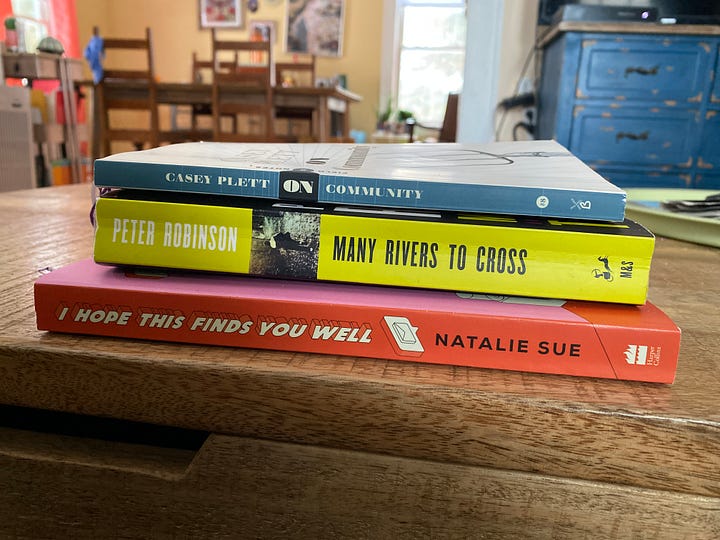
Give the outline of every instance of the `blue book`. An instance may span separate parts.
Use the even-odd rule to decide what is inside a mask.
[[[482,144],[442,143],[432,144],[337,144],[221,143],[206,142],[178,144],[108,156],[95,162],[94,180],[97,187],[127,188],[265,198],[284,202],[304,204],[312,202],[427,210],[441,210],[614,221],[624,220],[626,193],[605,179],[555,141],[519,141]]]

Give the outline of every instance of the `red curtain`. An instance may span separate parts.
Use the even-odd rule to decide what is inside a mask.
[[[52,12],[51,28],[49,30],[50,35],[57,38],[63,45],[65,49],[65,53],[67,57],[78,58],[82,58],[82,50],[79,43],[78,29],[75,4],[75,0],[51,0]]]

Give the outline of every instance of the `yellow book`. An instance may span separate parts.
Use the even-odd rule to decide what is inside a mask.
[[[31,107],[38,109],[41,115],[43,124],[48,123],[48,113],[47,98],[44,92],[38,89],[31,89],[30,93]]]
[[[224,272],[293,279],[335,281],[414,287],[506,295],[531,296],[637,304],[645,303],[654,243],[654,235],[629,219],[621,223],[587,222],[570,220],[455,213],[427,213],[330,206],[303,207],[261,202],[247,207],[229,198],[146,192],[117,192],[99,199],[96,208],[97,223],[94,253],[95,262]]]

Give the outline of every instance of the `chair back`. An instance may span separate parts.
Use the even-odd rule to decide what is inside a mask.
[[[271,140],[274,134],[273,75],[272,44],[268,41],[240,41],[219,39],[213,28],[212,35],[213,90],[212,108],[214,133],[215,140]],[[221,117],[228,114],[245,115],[262,119],[262,129],[254,132],[238,133],[241,122],[234,122],[233,133],[222,131]],[[228,55],[232,55],[235,64],[234,69],[228,69]]]
[[[305,86],[314,87],[316,80],[316,71],[315,56],[311,54],[309,62],[275,62],[275,84],[279,86]]]
[[[146,28],[144,38],[103,38],[103,46],[105,58],[103,62],[103,80],[108,81],[117,79],[124,80],[128,79],[154,81],[153,46],[151,28]],[[96,35],[100,32],[96,26],[93,31]],[[128,67],[136,64],[137,67]]]
[[[406,129],[409,136],[409,142],[414,142],[415,138],[415,131],[416,127],[438,132],[437,142],[456,142],[459,98],[459,93],[452,92],[448,94],[442,125],[438,127],[419,123],[413,118],[408,119],[406,125]]]
[[[272,86],[274,76],[273,69],[272,46],[269,41],[247,41],[225,40],[219,39],[213,28],[212,35],[212,54],[213,76],[222,82],[241,82],[245,80],[254,81],[263,86]]]
[[[192,52],[192,60],[191,81],[199,83],[206,82],[211,82],[214,71],[214,64],[212,59],[203,60],[198,57],[197,52]],[[230,71],[234,70],[238,63],[237,53],[234,60],[221,61],[218,68],[222,71]]]
[[[94,156],[111,154],[111,141],[129,141],[138,149],[147,145],[153,147],[158,145],[159,135],[159,126],[156,85],[153,58],[152,32],[150,28],[146,28],[144,38],[103,38],[103,77],[95,87],[98,115],[99,141],[101,148],[94,149]],[[143,122],[134,118],[131,113],[124,113],[125,121],[118,123],[117,127],[111,125],[111,114],[112,110],[125,111],[145,111],[150,120]],[[94,34],[99,36],[99,29],[94,27]]]
[[[459,97],[459,93],[452,92],[448,94],[443,123],[438,136],[438,142],[456,142]]]

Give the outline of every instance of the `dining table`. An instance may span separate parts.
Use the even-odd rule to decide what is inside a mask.
[[[273,91],[274,106],[281,107],[305,108],[316,112],[318,119],[313,136],[319,142],[330,142],[335,138],[349,138],[349,105],[362,101],[361,96],[339,86],[276,86]],[[157,100],[159,105],[210,105],[212,101],[212,83],[181,83],[167,82],[157,84]],[[237,88],[238,92],[247,99],[252,99],[252,91],[245,88]]]
[[[273,90],[273,100],[276,107],[286,107],[309,110],[313,117],[311,138],[315,141],[321,143],[347,141],[350,137],[350,125],[349,114],[351,105],[362,101],[362,96],[340,86],[276,86]],[[175,109],[181,107],[208,106],[212,104],[213,84],[203,82],[155,82],[157,106],[169,106]],[[141,97],[149,91],[147,81],[129,80],[106,88],[106,92],[113,92],[113,98],[129,99]],[[242,100],[249,102],[262,98],[260,90],[244,87],[239,87],[229,94],[229,99]],[[175,114],[171,114],[170,132],[183,133],[183,129],[177,125]],[[98,149],[99,134],[96,121],[93,126],[93,148]],[[95,110],[94,118],[98,117],[99,111]],[[97,158],[97,149],[92,152]]]

